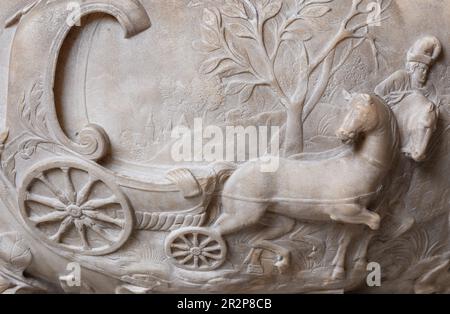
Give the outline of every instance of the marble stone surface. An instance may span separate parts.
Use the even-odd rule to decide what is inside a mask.
[[[54,293],[257,292],[302,293],[450,293],[450,131],[449,2],[423,0],[6,0],[0,2],[0,293]]]

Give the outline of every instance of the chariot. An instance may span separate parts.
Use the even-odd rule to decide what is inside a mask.
[[[21,219],[32,235],[53,249],[73,255],[108,255],[122,248],[135,230],[166,232],[164,243],[165,252],[175,265],[188,270],[207,271],[220,267],[225,261],[227,248],[223,236],[242,230],[258,222],[267,212],[302,221],[342,222],[349,224],[365,224],[373,230],[379,229],[380,216],[368,209],[400,152],[399,142],[405,145],[401,150],[418,162],[423,158],[436,125],[438,116],[436,106],[421,94],[413,93],[404,99],[405,103],[417,103],[422,110],[417,109],[413,119],[395,117],[387,103],[376,95],[362,94],[348,94],[351,119],[345,119],[340,129],[340,137],[344,142],[353,143],[357,134],[383,137],[369,143],[367,152],[362,149],[343,161],[333,156],[323,161],[330,170],[325,177],[319,154],[313,154],[314,166],[304,160],[281,159],[279,171],[269,174],[254,170],[257,164],[251,161],[234,172],[221,192],[221,214],[212,227],[208,226],[218,212],[217,192],[227,175],[235,170],[234,166],[218,164],[203,167],[167,169],[160,167],[140,169],[135,176],[111,167],[110,160],[114,154],[107,131],[99,125],[89,123],[74,136],[68,137],[59,123],[54,92],[56,70],[61,48],[73,24],[72,11],[68,10],[70,0],[46,1],[39,0],[10,19],[8,25],[20,20],[16,31],[11,50],[7,111],[8,138],[0,135],[1,167],[16,191]],[[78,9],[78,18],[93,13],[106,13],[116,18],[124,29],[127,38],[137,35],[150,27],[150,20],[143,6],[136,0],[83,0]],[[274,233],[268,231],[252,244],[253,252],[259,252],[263,249],[274,252],[281,258],[277,266],[287,266],[290,252],[268,241],[285,235],[292,224],[288,223]],[[336,274],[342,274],[345,263],[345,252],[350,240],[348,236],[337,252],[334,263]],[[353,165],[355,159],[362,168],[357,172]],[[407,109],[397,116],[411,116]],[[401,131],[401,139],[397,138],[399,127]]]
[[[37,2],[22,16],[16,16],[20,21],[13,41],[10,64],[7,114],[8,138],[1,156],[2,167],[11,184],[16,187],[21,219],[33,235],[52,248],[79,255],[92,255],[97,256],[111,254],[123,246],[135,229],[170,232],[165,240],[165,250],[174,263],[180,267],[191,270],[209,270],[219,267],[225,259],[226,245],[222,238],[203,226],[208,223],[208,209],[215,190],[217,176],[213,169],[197,176],[187,168],[173,169],[156,181],[140,179],[109,169],[102,161],[111,154],[109,137],[101,126],[90,124],[81,130],[75,138],[68,138],[58,121],[53,89],[57,62],[62,45],[72,26],[69,22],[71,11],[67,10],[70,1]],[[99,12],[110,14],[116,18],[124,29],[127,38],[134,36],[150,27],[150,20],[145,10],[139,2],[134,0],[87,0],[81,2],[79,13],[83,16]]]

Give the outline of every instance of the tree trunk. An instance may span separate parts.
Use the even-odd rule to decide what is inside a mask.
[[[287,110],[287,118],[285,135],[284,156],[288,157],[295,154],[299,154],[303,152],[303,129],[302,114],[302,110]]]

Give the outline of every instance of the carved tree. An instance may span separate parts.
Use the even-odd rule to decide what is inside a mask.
[[[257,88],[268,88],[286,110],[287,116],[284,146],[284,154],[288,156],[303,152],[303,124],[322,97],[332,76],[343,66],[354,50],[365,42],[369,43],[373,51],[376,67],[378,53],[375,41],[369,34],[369,26],[378,24],[385,19],[383,15],[391,1],[382,0],[363,3],[365,0],[352,0],[348,13],[340,19],[337,25],[332,28],[333,34],[318,42],[313,36],[310,26],[323,24],[325,18],[332,10],[329,4],[334,0],[259,0],[226,0],[223,5],[204,9],[202,25],[202,40],[194,42],[194,47],[208,55],[200,67],[201,73],[219,75],[226,86],[225,91],[227,95],[239,95],[239,103],[245,103],[250,99]],[[286,60],[282,62],[292,62],[296,75],[295,87],[290,91],[280,78],[278,65],[281,58],[279,53],[284,49],[289,49],[287,43],[294,44],[297,48],[300,61]]]

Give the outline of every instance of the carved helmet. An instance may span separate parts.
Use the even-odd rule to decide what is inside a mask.
[[[415,43],[409,50],[407,56],[407,62],[417,62],[425,64],[429,66],[438,58],[442,50],[442,47],[440,42],[436,37],[432,36],[425,36],[415,42]]]

